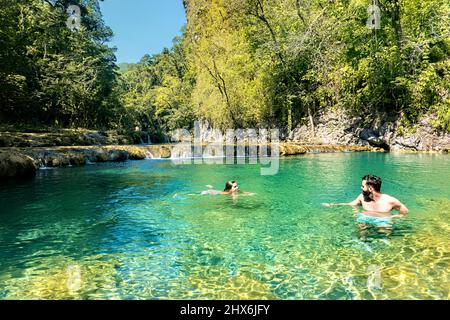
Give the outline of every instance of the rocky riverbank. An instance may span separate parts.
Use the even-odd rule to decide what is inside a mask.
[[[13,132],[9,131],[5,132],[0,132],[0,147],[17,147],[21,148],[28,147],[44,147],[67,146],[80,146],[103,145],[127,145],[135,143],[139,143],[139,136],[140,132],[136,132],[134,140],[131,135],[124,135],[114,131],[97,131],[82,129],[61,129],[50,132]]]
[[[304,125],[297,128],[291,132],[286,138],[289,141],[310,144],[354,145],[378,147],[391,151],[405,151],[438,152],[448,153],[450,150],[450,132],[439,131],[433,125],[436,115],[429,115],[422,118],[414,127],[406,128],[402,123],[400,118],[393,118],[387,115],[379,115],[379,117],[368,122],[360,117],[353,116],[343,111],[336,110],[317,115],[314,120],[314,131],[310,125]]]
[[[53,167],[57,167],[80,166],[88,163],[105,162],[115,162],[131,160],[181,158],[186,157],[190,157],[195,151],[191,145],[169,144],[162,145],[142,145],[86,146],[42,147],[24,148],[14,147],[0,148],[0,178],[25,177],[29,177],[33,176],[38,168]],[[381,149],[373,148],[369,146],[348,146],[326,145],[306,145],[295,143],[281,143],[277,145],[279,154],[283,156],[301,155],[310,152],[334,152],[351,151],[355,152],[366,151],[382,151]],[[206,155],[217,155],[217,150],[212,149],[208,150],[206,145],[202,145],[202,153]],[[252,146],[259,156],[261,148],[258,146]],[[251,151],[247,146],[244,151],[245,155],[249,155]],[[226,147],[224,145],[223,154],[226,154]],[[237,154],[237,149],[233,150]]]
[[[114,131],[103,132],[84,130],[60,130],[55,132],[39,133],[0,132],[0,178],[29,177],[33,176],[38,168],[47,167],[55,167],[78,166],[98,162],[111,162],[131,160],[141,160],[147,158],[179,158],[188,157],[195,152],[187,141],[185,145],[181,144],[141,145],[135,144],[151,138],[145,133],[138,132],[127,135],[121,135]],[[283,141],[278,144],[279,155],[284,156],[299,155],[312,152],[352,152],[369,151],[382,152],[389,151],[450,152],[450,132],[438,132],[432,125],[434,117],[430,116],[422,119],[414,128],[406,130],[401,126],[401,121],[382,116],[368,123],[359,117],[354,117],[342,111],[331,111],[325,114],[318,115],[314,120],[314,130],[308,125],[300,126],[287,135],[281,137]],[[201,141],[212,141],[217,132],[209,130],[207,126],[201,130]],[[251,150],[246,146],[246,156],[256,150],[260,152],[257,145]],[[213,148],[206,154],[216,156],[218,151]],[[227,154],[224,148],[222,154]]]
[[[0,177],[30,176],[30,172],[35,172],[37,168],[52,167],[63,167],[84,165],[88,163],[105,162],[117,162],[131,160],[142,160],[146,158],[157,157],[170,157],[170,150],[163,146],[84,146],[44,147],[22,148],[13,147],[11,148],[0,148]],[[22,169],[26,166],[27,170]]]

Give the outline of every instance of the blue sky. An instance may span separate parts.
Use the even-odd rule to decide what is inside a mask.
[[[104,21],[114,31],[114,37],[109,46],[117,46],[116,54],[118,63],[128,62],[133,63],[138,62],[144,54],[155,54],[161,52],[164,47],[170,48],[174,37],[181,34],[181,28],[186,22],[185,12],[183,7],[182,0],[106,0],[100,3]]]

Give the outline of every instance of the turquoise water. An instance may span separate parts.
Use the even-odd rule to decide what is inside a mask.
[[[273,176],[260,176],[260,165],[175,164],[169,160],[150,160],[46,170],[40,170],[33,182],[11,182],[0,187],[0,299],[449,299],[450,243],[450,155],[436,155],[357,153],[335,153],[331,154],[312,154],[280,160],[280,172]],[[347,207],[324,208],[320,203],[351,201],[360,193],[360,178],[369,172],[383,177],[383,191],[398,198],[411,209],[408,217],[396,224],[392,235],[388,236],[373,233],[361,240],[352,208]],[[241,190],[255,192],[255,196],[240,197],[197,195],[209,185],[222,190],[225,180],[238,180]]]

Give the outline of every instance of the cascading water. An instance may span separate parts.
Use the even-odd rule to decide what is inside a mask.
[[[52,168],[48,167],[48,163],[46,158],[44,156],[43,158],[39,160],[39,169],[42,170],[47,170]]]

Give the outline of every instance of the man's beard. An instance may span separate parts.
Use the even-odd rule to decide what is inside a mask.
[[[362,194],[364,198],[364,201],[369,202],[374,201],[371,197],[372,193],[367,191],[362,191]]]

